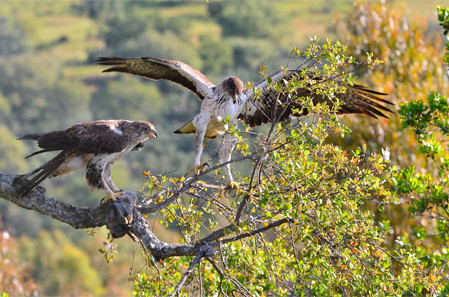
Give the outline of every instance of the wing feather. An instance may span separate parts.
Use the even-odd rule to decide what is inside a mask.
[[[266,79],[255,85],[253,89],[248,91],[244,95],[248,97],[239,118],[247,124],[251,126],[256,126],[276,120],[281,121],[288,119],[295,109],[299,109],[299,113],[294,114],[299,117],[307,115],[308,111],[302,106],[300,102],[293,99],[295,97],[311,97],[314,104],[325,103],[329,105],[333,104],[332,100],[328,97],[317,93],[306,87],[296,89],[293,94],[288,94],[285,90],[285,85],[280,91],[269,85]],[[340,103],[340,108],[337,113],[340,114],[363,114],[374,118],[383,117],[387,118],[385,112],[394,112],[384,105],[395,105],[386,99],[379,97],[387,94],[369,89],[361,85],[353,85],[345,84],[346,92],[335,94]],[[298,70],[280,70],[269,77],[274,82],[288,81],[293,79],[297,79],[301,72]],[[324,78],[318,77],[311,74],[310,78],[318,82]],[[255,91],[261,93],[256,99]]]
[[[66,159],[70,154],[71,152],[63,151],[48,161],[36,170],[31,173],[39,172],[30,180],[25,183],[18,191],[21,197],[25,196],[36,187],[41,183],[48,177],[56,170],[58,169],[61,164],[63,164]]]
[[[40,134],[29,134],[21,137],[18,139],[32,139],[38,141],[38,146],[43,149],[28,156],[28,158],[37,154],[49,151],[68,150],[80,153],[106,153],[108,154],[121,151],[129,145],[127,135],[116,133],[111,127],[118,125],[119,121],[95,121],[93,122],[83,123],[77,124],[65,130],[53,131]]]
[[[153,58],[149,57],[130,58],[110,57],[100,57],[96,59],[96,63],[103,65],[116,65],[103,71],[104,72],[123,72],[132,74],[155,80],[165,79],[179,84],[196,94],[199,98],[201,100],[212,92],[211,88],[215,86],[214,84],[209,81],[203,73],[187,64],[179,61]]]

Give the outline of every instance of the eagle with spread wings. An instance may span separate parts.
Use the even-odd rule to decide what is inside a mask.
[[[231,127],[239,120],[253,127],[270,122],[287,120],[291,115],[298,117],[305,116],[309,112],[293,97],[311,97],[314,104],[326,103],[332,107],[333,103],[332,98],[325,96],[306,87],[297,88],[294,94],[280,91],[272,86],[272,83],[295,80],[304,75],[303,70],[289,69],[279,70],[260,82],[255,84],[250,88],[244,89],[242,81],[234,76],[227,77],[217,85],[209,81],[203,73],[187,64],[179,61],[146,57],[132,58],[110,57],[100,57],[96,60],[98,64],[114,66],[102,72],[121,72],[133,74],[154,80],[168,80],[179,84],[194,93],[202,102],[200,111],[191,121],[180,128],[174,133],[194,133],[194,169],[197,174],[202,167],[200,160],[202,154],[204,137],[214,138],[218,135],[224,135],[222,142],[218,150],[220,162],[224,163],[230,161],[232,152],[235,146],[235,137],[226,132],[226,127],[222,119],[230,118],[227,127]],[[374,91],[360,85],[343,84],[345,90],[341,93],[334,94],[340,103],[338,114],[363,114],[373,118],[386,117],[384,113],[392,111],[384,105],[394,105],[382,97],[385,93]],[[224,166],[224,171],[228,184],[232,187],[237,187],[233,180],[229,163]],[[310,80],[319,83],[323,78],[309,73]]]
[[[111,120],[102,120],[90,122],[78,123],[66,129],[37,134],[29,134],[22,136],[18,140],[36,140],[41,150],[30,154],[27,158],[46,152],[60,151],[56,156],[31,172],[20,176],[20,180],[25,180],[24,185],[20,188],[19,192],[23,197],[47,178],[60,176],[75,170],[85,168],[86,172],[86,179],[89,186],[93,188],[104,189],[107,195],[106,200],[118,198],[122,194],[111,178],[111,168],[114,162],[126,156],[130,151],[140,149],[148,139],[157,137],[157,131],[152,123],[145,121]]]

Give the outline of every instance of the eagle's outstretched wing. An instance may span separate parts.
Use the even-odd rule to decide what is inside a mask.
[[[314,104],[322,103],[326,103],[330,106],[333,104],[331,98],[318,93],[309,88],[305,87],[296,89],[292,94],[285,91],[285,85],[279,91],[269,84],[266,79],[254,85],[253,89],[247,91],[241,96],[248,96],[246,103],[238,118],[251,126],[257,126],[266,123],[271,122],[275,119],[280,122],[286,120],[292,114],[294,109],[300,110],[294,116],[304,116],[308,114],[308,110],[301,105],[302,104],[293,98],[298,97],[311,97]],[[354,85],[344,84],[345,90],[343,93],[336,93],[335,96],[340,102],[340,107],[337,114],[363,114],[374,118],[381,117],[386,117],[384,112],[393,112],[383,104],[390,105],[394,104],[380,97],[388,94],[371,90],[361,85]],[[290,81],[303,72],[295,70],[280,70],[269,77],[274,82],[284,83],[286,81]],[[319,84],[324,78],[311,75],[310,79],[315,84]],[[255,96],[256,92],[260,92],[260,96]]]
[[[214,84],[209,81],[203,73],[187,64],[174,60],[160,59],[148,57],[131,58],[109,57],[100,57],[96,59],[96,63],[103,65],[116,65],[105,70],[102,72],[123,72],[141,76],[149,79],[156,80],[165,79],[179,84],[196,94],[199,98],[201,100],[209,94]]]

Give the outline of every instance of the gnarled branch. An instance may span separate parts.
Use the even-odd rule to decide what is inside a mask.
[[[175,244],[170,244],[160,241],[152,232],[148,223],[137,209],[133,208],[126,204],[116,203],[106,203],[94,208],[82,208],[74,206],[46,196],[44,188],[40,186],[36,188],[25,197],[21,197],[18,193],[18,185],[13,181],[20,176],[5,172],[0,172],[0,197],[9,201],[23,208],[32,210],[51,217],[64,223],[68,224],[77,229],[119,225],[124,221],[123,218],[128,216],[128,209],[131,209],[133,219],[131,223],[126,226],[129,232],[136,236],[152,254],[156,259],[162,259],[173,256],[191,256],[197,253],[199,246]],[[133,204],[138,194],[129,191],[125,191],[125,198]]]

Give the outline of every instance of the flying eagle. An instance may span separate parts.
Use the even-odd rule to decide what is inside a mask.
[[[300,112],[293,115],[297,117],[304,116],[309,112],[299,102],[292,100],[292,97],[311,97],[314,104],[327,102],[332,107],[332,99],[312,91],[306,87],[296,89],[295,94],[279,91],[270,85],[268,81],[276,82],[289,81],[300,78],[304,73],[300,70],[292,69],[280,70],[248,89],[244,90],[242,81],[234,76],[227,77],[217,85],[209,81],[204,74],[189,65],[179,61],[147,57],[133,58],[107,57],[98,57],[96,63],[104,65],[115,65],[102,72],[123,72],[141,76],[153,80],[165,79],[179,84],[196,94],[202,102],[200,111],[192,121],[183,126],[174,133],[195,133],[194,150],[194,170],[198,173],[202,166],[200,160],[203,149],[204,137],[212,138],[224,134],[222,142],[218,150],[221,164],[230,161],[236,138],[226,132],[226,127],[222,120],[229,117],[228,127],[232,127],[239,119],[252,127],[275,121],[281,122],[289,118],[296,109]],[[381,117],[386,117],[383,112],[392,112],[384,104],[394,105],[386,100],[379,97],[386,94],[368,89],[364,86],[344,84],[345,92],[334,94],[340,103],[339,114],[348,114],[352,113],[363,114],[374,118]],[[229,186],[235,187],[230,170],[230,165],[226,164],[224,172]],[[324,78],[312,75],[308,78],[315,83],[320,83]]]
[[[18,139],[23,140],[29,139],[38,141],[38,146],[43,149],[29,155],[26,158],[45,152],[60,151],[55,157],[29,173],[20,176],[21,180],[34,176],[18,191],[23,197],[48,177],[54,177],[63,175],[75,170],[85,168],[86,172],[86,179],[89,186],[93,188],[104,189],[107,195],[106,200],[120,196],[121,192],[114,183],[111,177],[111,169],[113,162],[124,157],[132,150],[140,149],[148,139],[157,137],[156,129],[152,123],[145,121],[107,120],[101,120],[76,124],[65,130],[54,131],[38,134],[27,134]]]

